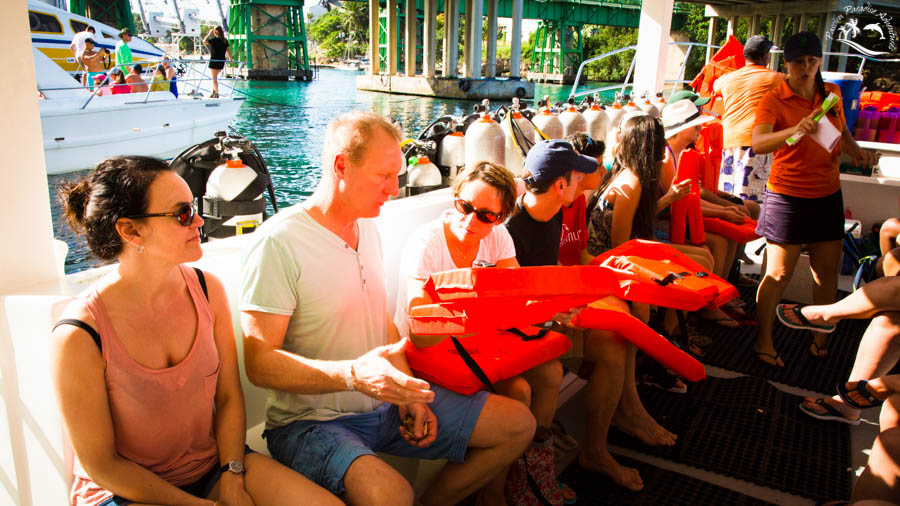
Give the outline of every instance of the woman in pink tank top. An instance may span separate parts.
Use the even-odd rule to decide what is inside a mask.
[[[107,159],[79,183],[64,183],[58,192],[71,228],[85,234],[92,253],[101,259],[120,263],[66,309],[54,332],[53,376],[58,401],[76,458],[71,500],[74,505],[115,505],[137,503],[198,505],[301,504],[341,504],[337,498],[292,470],[245,447],[245,419],[231,315],[224,287],[216,277],[182,265],[202,257],[198,230],[204,221],[196,215],[189,186],[162,161],[146,156]]]

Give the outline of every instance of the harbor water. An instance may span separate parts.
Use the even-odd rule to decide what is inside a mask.
[[[416,137],[435,118],[448,114],[457,116],[469,113],[477,102],[358,91],[354,88],[357,72],[323,68],[313,82],[286,82],[240,81],[235,84],[236,94],[248,97],[233,121],[226,129],[231,133],[239,133],[255,143],[265,159],[270,170],[279,209],[302,201],[312,193],[318,183],[321,149],[326,127],[331,119],[352,110],[361,109],[377,112],[400,122],[407,137]],[[77,272],[100,264],[91,257],[83,238],[78,237],[66,226],[56,194],[56,186],[63,180],[82,177],[85,172],[48,177],[55,236],[70,245],[65,264],[66,273]],[[537,84],[536,97],[550,96],[553,102],[565,101],[572,86]],[[602,93],[601,100],[608,103],[613,99],[614,91]],[[601,87],[608,83],[592,83],[587,87]],[[492,110],[503,104],[493,103]]]

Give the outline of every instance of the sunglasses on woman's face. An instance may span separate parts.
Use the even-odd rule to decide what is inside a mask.
[[[193,222],[196,214],[196,210],[193,203],[185,203],[180,205],[177,211],[165,213],[155,213],[135,215],[127,216],[127,218],[138,219],[138,218],[161,217],[174,217],[181,226],[190,226]]]
[[[475,213],[477,219],[486,224],[493,224],[501,219],[501,215],[486,209],[476,209],[473,204],[465,200],[459,198],[455,198],[454,205],[457,211],[464,215]]]

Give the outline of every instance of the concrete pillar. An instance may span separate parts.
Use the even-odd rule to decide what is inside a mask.
[[[782,44],[782,33],[784,30],[785,18],[784,14],[778,14],[775,19],[773,33],[771,39],[777,48],[781,48]],[[778,70],[779,60],[779,53],[771,53],[770,68],[774,70]]]
[[[798,28],[795,33],[802,31],[807,31],[808,24],[809,20],[809,13],[802,13],[799,18]]]
[[[713,47],[709,47],[715,44],[715,33],[717,25],[718,19],[717,17],[711,17],[709,21],[708,39],[707,42],[708,46],[706,50],[706,55],[704,61],[708,62],[711,58],[713,54]]]
[[[458,52],[459,36],[458,32],[459,24],[459,0],[445,0],[445,36],[444,77],[456,77],[458,74]]]
[[[737,16],[733,16],[728,18],[728,22],[727,29],[726,38],[730,36],[735,36],[738,24],[740,18]]]
[[[369,50],[370,54],[369,75],[375,75],[379,73],[379,10],[380,8],[378,0],[369,0]]]
[[[35,83],[35,70],[30,42],[31,34],[23,21],[27,15],[26,2],[6,2],[0,9],[0,26],[9,50],[2,53],[0,60],[5,68],[13,68],[17,71],[0,74],[0,91],[6,102],[5,109],[13,120],[0,123],[0,138],[16,148],[7,150],[4,163],[0,169],[4,183],[16,191],[7,191],[1,204],[8,219],[0,220],[0,232],[6,240],[0,250],[0,258],[6,267],[0,279],[0,293],[57,278],[56,258],[38,100],[35,88],[21,83]],[[5,461],[0,468],[8,479],[17,481],[19,491],[27,490],[26,476],[17,476]],[[7,325],[0,309],[0,340],[5,340]],[[8,482],[7,492],[16,498],[15,486]],[[0,406],[10,409],[10,405],[0,402]],[[4,375],[3,380],[14,380]]]
[[[523,0],[512,0],[512,19],[510,73],[510,78],[520,78],[521,54],[522,24],[523,14]]]
[[[641,10],[636,56],[636,65],[634,79],[634,90],[639,97],[643,92],[649,92],[651,96],[663,89],[665,72],[667,64],[669,34],[670,34],[674,0],[643,0]]]
[[[475,78],[481,78],[481,65],[482,61],[481,54],[483,32],[482,28],[483,20],[483,0],[467,0],[466,7],[466,27],[467,39],[465,45],[465,51],[467,56],[466,77]]]
[[[416,75],[416,45],[417,17],[416,0],[406,0],[405,11],[405,75],[411,77]]]
[[[397,0],[387,0],[388,21],[387,22],[387,71],[388,75],[395,75],[398,71],[397,64],[398,60],[397,47],[397,40],[399,28],[398,23],[398,9]]]
[[[566,52],[568,42],[567,31],[567,26],[564,21],[560,22],[559,29],[559,71],[561,74],[565,74],[566,60]]]
[[[464,0],[464,5],[465,9],[464,16],[463,53],[463,77],[472,77],[471,70],[472,65],[471,60],[471,34],[472,24],[471,17],[473,0]]]
[[[833,21],[837,13],[835,12],[826,12],[824,23],[820,23],[819,36],[823,46],[823,53],[831,51],[832,39],[824,36],[827,32]],[[820,68],[821,71],[827,71],[830,58],[829,55],[823,54],[822,64]]]
[[[486,77],[493,78],[497,75],[496,67],[497,57],[497,43],[498,21],[498,8],[499,0],[488,0],[488,9],[487,18],[488,22],[487,45],[486,56],[487,54],[487,62]]]
[[[423,57],[423,73],[425,77],[435,77],[436,48],[436,30],[437,0],[424,0]]]
[[[758,14],[752,17],[750,23],[748,34],[747,36],[748,38],[759,33],[761,16]]]

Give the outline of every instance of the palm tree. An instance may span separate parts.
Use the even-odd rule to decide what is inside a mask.
[[[861,32],[857,25],[858,21],[856,17],[853,18],[849,18],[847,22],[840,28],[837,30],[842,33],[841,38],[845,40],[849,40],[854,38]]]

